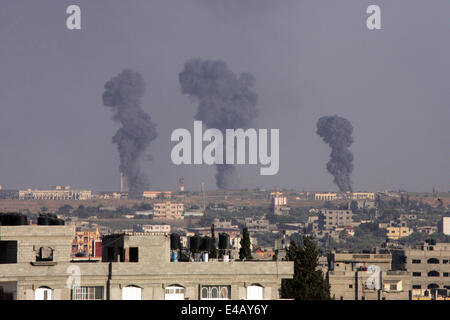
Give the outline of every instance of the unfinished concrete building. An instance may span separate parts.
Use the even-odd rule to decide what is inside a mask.
[[[217,260],[205,262],[170,262],[170,235],[161,233],[127,233],[111,235],[103,239],[103,254],[102,261],[82,262],[71,261],[71,242],[75,233],[75,226],[39,226],[21,225],[19,226],[0,226],[0,299],[36,300],[125,300],[154,299],[159,300],[188,299],[192,300],[225,299],[278,299],[282,278],[293,278],[293,262],[275,261],[232,261],[226,262]]]

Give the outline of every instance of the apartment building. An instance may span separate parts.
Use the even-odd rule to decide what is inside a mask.
[[[184,219],[183,213],[184,211],[184,204],[182,203],[175,203],[168,201],[164,202],[155,203],[154,206],[153,213],[154,211],[154,218],[173,219]]]
[[[186,299],[194,300],[235,299],[278,299],[282,279],[293,278],[293,262],[279,261],[246,261],[170,262],[170,238],[168,234],[138,233],[126,233],[110,235],[103,238],[103,247],[102,262],[71,262],[70,249],[75,230],[75,226],[39,226],[23,225],[19,226],[0,226],[0,291],[2,299],[37,300],[161,300]]]
[[[439,295],[448,296],[448,291],[450,288],[450,243],[437,243],[433,240],[428,240],[417,247],[401,249],[393,251],[393,266],[399,270],[407,270],[411,275],[411,281],[413,297],[430,296],[433,290],[438,292]]]
[[[333,252],[328,257],[328,271],[326,275],[330,288],[330,293],[332,297],[338,300],[408,300],[410,297],[411,284],[408,272],[400,270],[392,270],[391,266],[392,262],[392,255],[389,253],[339,253]]]
[[[320,211],[320,222],[319,222],[321,229],[332,229],[338,227],[351,226],[353,222],[353,214],[351,210],[332,210],[324,209]]]

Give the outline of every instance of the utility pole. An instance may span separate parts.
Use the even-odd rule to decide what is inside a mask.
[[[206,229],[206,206],[205,189],[205,183],[203,182],[201,182],[202,199],[203,209],[203,214],[204,226]]]

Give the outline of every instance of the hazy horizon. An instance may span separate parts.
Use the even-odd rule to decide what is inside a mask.
[[[156,124],[158,135],[146,152],[154,159],[141,164],[151,181],[152,189],[178,189],[179,179],[183,176],[186,190],[199,190],[201,181],[205,181],[207,190],[216,189],[214,166],[173,165],[170,158],[172,131],[178,128],[192,129],[198,103],[182,94],[178,76],[187,60],[193,58],[224,60],[233,73],[251,72],[256,80],[253,90],[258,94],[259,115],[254,122],[254,128],[280,128],[280,165],[278,175],[259,176],[259,165],[238,167],[242,189],[249,188],[338,191],[326,169],[331,149],[316,133],[316,121],[323,116],[339,115],[349,120],[353,126],[354,142],[349,149],[354,155],[352,179],[354,191],[399,190],[430,192],[434,188],[442,192],[450,191],[450,51],[448,14],[450,1],[438,0],[431,6],[420,0],[378,1],[270,0],[156,0],[60,1],[56,0],[26,1],[2,0],[0,14],[0,184],[4,189],[43,188],[58,185],[69,185],[74,189],[91,189],[97,191],[114,191],[119,189],[119,154],[111,139],[120,126],[111,120],[113,113],[102,104],[102,94],[106,82],[127,68],[138,71],[147,83],[142,106]],[[65,28],[66,7],[76,3],[82,10],[82,31],[70,31]],[[366,28],[366,7],[371,4],[380,5],[382,12],[382,30],[370,31]]]

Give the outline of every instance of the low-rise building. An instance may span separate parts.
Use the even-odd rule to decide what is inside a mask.
[[[431,296],[431,291],[434,290],[443,295],[447,296],[447,292],[450,288],[450,243],[438,243],[433,240],[427,240],[426,242],[416,247],[400,249],[393,251],[393,266],[399,270],[407,270],[411,275],[411,280],[413,297]]]
[[[170,199],[172,196],[172,192],[170,191],[145,191],[142,193],[142,197],[145,199]]]
[[[386,230],[386,235],[388,239],[393,240],[397,240],[404,237],[408,237],[412,232],[412,230],[410,228],[406,227],[387,227]]]
[[[171,225],[161,225],[153,224],[150,224],[146,225],[142,225],[142,230],[143,232],[160,233],[170,233],[171,231]]]
[[[409,300],[411,287],[409,274],[405,271],[396,270],[392,270],[391,266],[392,262],[392,255],[388,253],[339,253],[333,252],[328,257],[328,268],[327,277],[330,288],[331,297],[338,300]]]
[[[116,234],[103,237],[102,262],[71,262],[70,249],[75,231],[75,226],[24,226],[0,226],[0,290],[2,298],[24,300],[163,300],[183,299],[196,300],[231,299],[235,300],[248,299],[280,299],[281,280],[293,278],[293,262],[285,261],[245,261],[171,262],[170,255],[170,238],[168,234],[139,233],[128,233]]]
[[[19,200],[88,200],[92,198],[92,190],[72,190],[69,186],[63,187],[58,186],[51,190],[41,190],[35,189],[19,190]]]
[[[248,229],[249,232],[269,232],[270,230],[269,226],[270,226],[269,222],[267,219],[261,218],[253,218],[249,217],[251,218],[245,218],[245,224]]]
[[[327,201],[334,201],[338,199],[337,193],[315,193],[314,196],[314,200]]]

